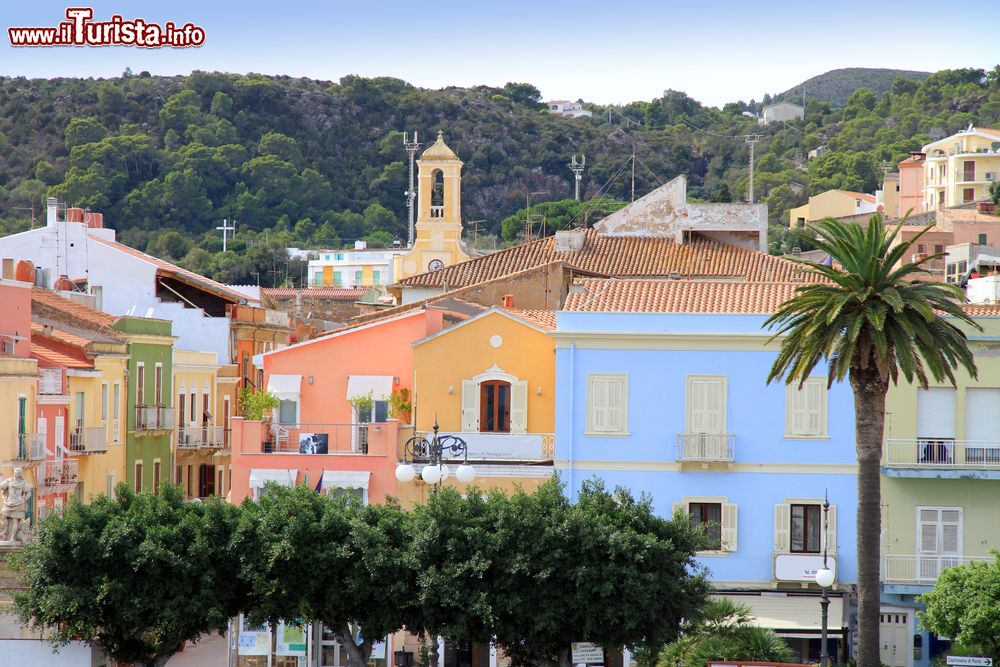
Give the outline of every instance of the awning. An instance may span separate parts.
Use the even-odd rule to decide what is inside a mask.
[[[250,473],[249,484],[250,488],[258,488],[263,487],[266,482],[274,482],[282,486],[294,487],[297,474],[297,470],[293,469],[251,469]]]
[[[370,477],[370,472],[366,471],[333,471],[325,470],[323,474],[321,486],[322,489],[334,488],[353,489],[362,489],[367,491]]]
[[[820,599],[819,595],[787,595],[783,593],[764,592],[760,594],[750,594],[746,595],[734,594],[717,595],[712,597],[720,599],[724,598],[750,607],[756,625],[774,630],[778,635],[809,637],[818,636],[822,626]],[[843,598],[838,596],[830,596],[828,628],[832,634],[841,634],[844,630],[845,622]]]
[[[387,400],[392,393],[393,376],[349,376],[348,381],[347,400],[361,396],[367,396],[371,394],[372,398],[376,400]]]
[[[295,375],[271,374],[268,378],[267,389],[276,395],[280,400],[290,400],[299,401],[302,375]]]

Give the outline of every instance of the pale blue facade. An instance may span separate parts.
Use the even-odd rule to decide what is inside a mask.
[[[836,545],[838,590],[843,591],[857,580],[855,520],[857,506],[853,396],[848,384],[835,384],[826,395],[826,436],[794,440],[786,437],[786,387],[782,381],[768,386],[766,379],[776,355],[776,346],[765,347],[769,334],[761,329],[766,316],[560,312],[557,323],[555,456],[568,492],[573,498],[584,480],[597,476],[610,486],[621,485],[636,494],[650,494],[657,512],[667,517],[684,497],[724,497],[738,508],[737,544],[731,552],[699,556],[717,587],[724,590],[789,591],[796,595],[807,590],[818,591],[814,583],[779,581],[775,574],[775,506],[793,498],[822,498],[825,491],[837,512]],[[726,376],[726,432],[733,434],[733,462],[705,466],[689,463],[677,465],[676,437],[687,430],[687,377],[692,376]],[[603,373],[627,373],[627,435],[613,437],[588,435],[588,376]],[[844,598],[844,625],[851,625],[850,603]],[[818,651],[818,640],[802,651]]]

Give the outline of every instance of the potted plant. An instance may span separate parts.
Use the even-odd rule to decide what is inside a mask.
[[[253,389],[249,387],[244,387],[241,393],[240,397],[243,414],[244,419],[248,421],[263,421],[270,415],[270,411],[274,410],[280,406],[280,399],[270,391]]]
[[[412,403],[410,399],[410,393],[407,388],[402,387],[392,393],[390,397],[390,406],[392,417],[406,423],[410,422],[412,411]]]

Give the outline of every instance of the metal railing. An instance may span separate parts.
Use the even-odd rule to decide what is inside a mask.
[[[17,454],[14,460],[21,461],[40,461],[45,459],[46,453],[45,436],[42,434],[37,434],[17,433]]]
[[[887,555],[883,556],[882,578],[884,583],[932,585],[944,569],[974,562],[992,561],[992,557],[966,557],[955,555],[920,554],[916,555]]]
[[[78,461],[74,459],[59,459],[46,461],[38,477],[38,483],[42,494],[60,493],[68,491],[78,482]]]
[[[554,456],[554,433],[469,432],[440,431],[440,436],[451,435],[459,437],[466,443],[467,456],[470,461],[537,462],[551,461]],[[416,432],[429,442],[433,436],[433,432]],[[417,456],[416,461],[422,460]]]
[[[107,451],[107,426],[88,427],[78,426],[69,433],[69,450],[73,452],[82,453],[98,453]]]
[[[227,443],[226,430],[222,427],[209,425],[203,426],[190,426],[184,427],[177,427],[176,432],[176,444],[178,449],[219,448],[224,448]]]
[[[676,460],[686,462],[733,462],[735,457],[735,434],[679,433],[676,436]]]
[[[136,408],[135,430],[169,430],[173,428],[174,416],[174,408],[163,406],[154,406],[138,405]]]
[[[430,206],[430,218],[443,218],[445,211],[445,206]]]
[[[387,435],[390,429],[386,423],[378,423],[366,424],[356,423],[354,424],[272,424],[263,443],[244,442],[241,449],[245,453],[257,453],[362,455],[369,454],[370,445],[376,445],[378,451],[373,453],[384,454]]]
[[[1000,442],[958,440],[943,438],[918,438],[916,439],[890,439],[886,441],[883,456],[883,463],[888,468],[953,469],[1000,469]]]

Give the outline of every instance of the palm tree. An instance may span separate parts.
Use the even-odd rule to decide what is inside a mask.
[[[711,600],[705,605],[698,619],[685,629],[683,636],[662,648],[656,663],[661,667],[701,667],[713,661],[789,662],[793,654],[788,644],[771,629],[753,625],[754,618],[750,607],[725,598]]]
[[[880,559],[880,465],[884,427],[885,398],[890,382],[897,384],[900,373],[908,384],[915,381],[925,388],[930,380],[955,384],[954,369],[961,365],[974,379],[978,374],[965,335],[956,322],[980,329],[963,310],[964,295],[957,286],[914,280],[924,261],[942,256],[936,254],[916,263],[903,261],[926,229],[908,241],[896,241],[902,222],[893,229],[887,229],[881,215],[874,215],[865,227],[828,218],[810,228],[817,236],[809,241],[832,258],[834,266],[799,260],[819,281],[798,288],[796,296],[781,306],[765,323],[768,328],[778,327],[774,338],[783,337],[779,354],[772,367],[768,383],[784,376],[786,383],[803,382],[822,359],[828,364],[828,385],[848,377],[854,394],[858,480],[857,543],[859,612],[858,667],[879,667],[880,661],[878,640]]]

